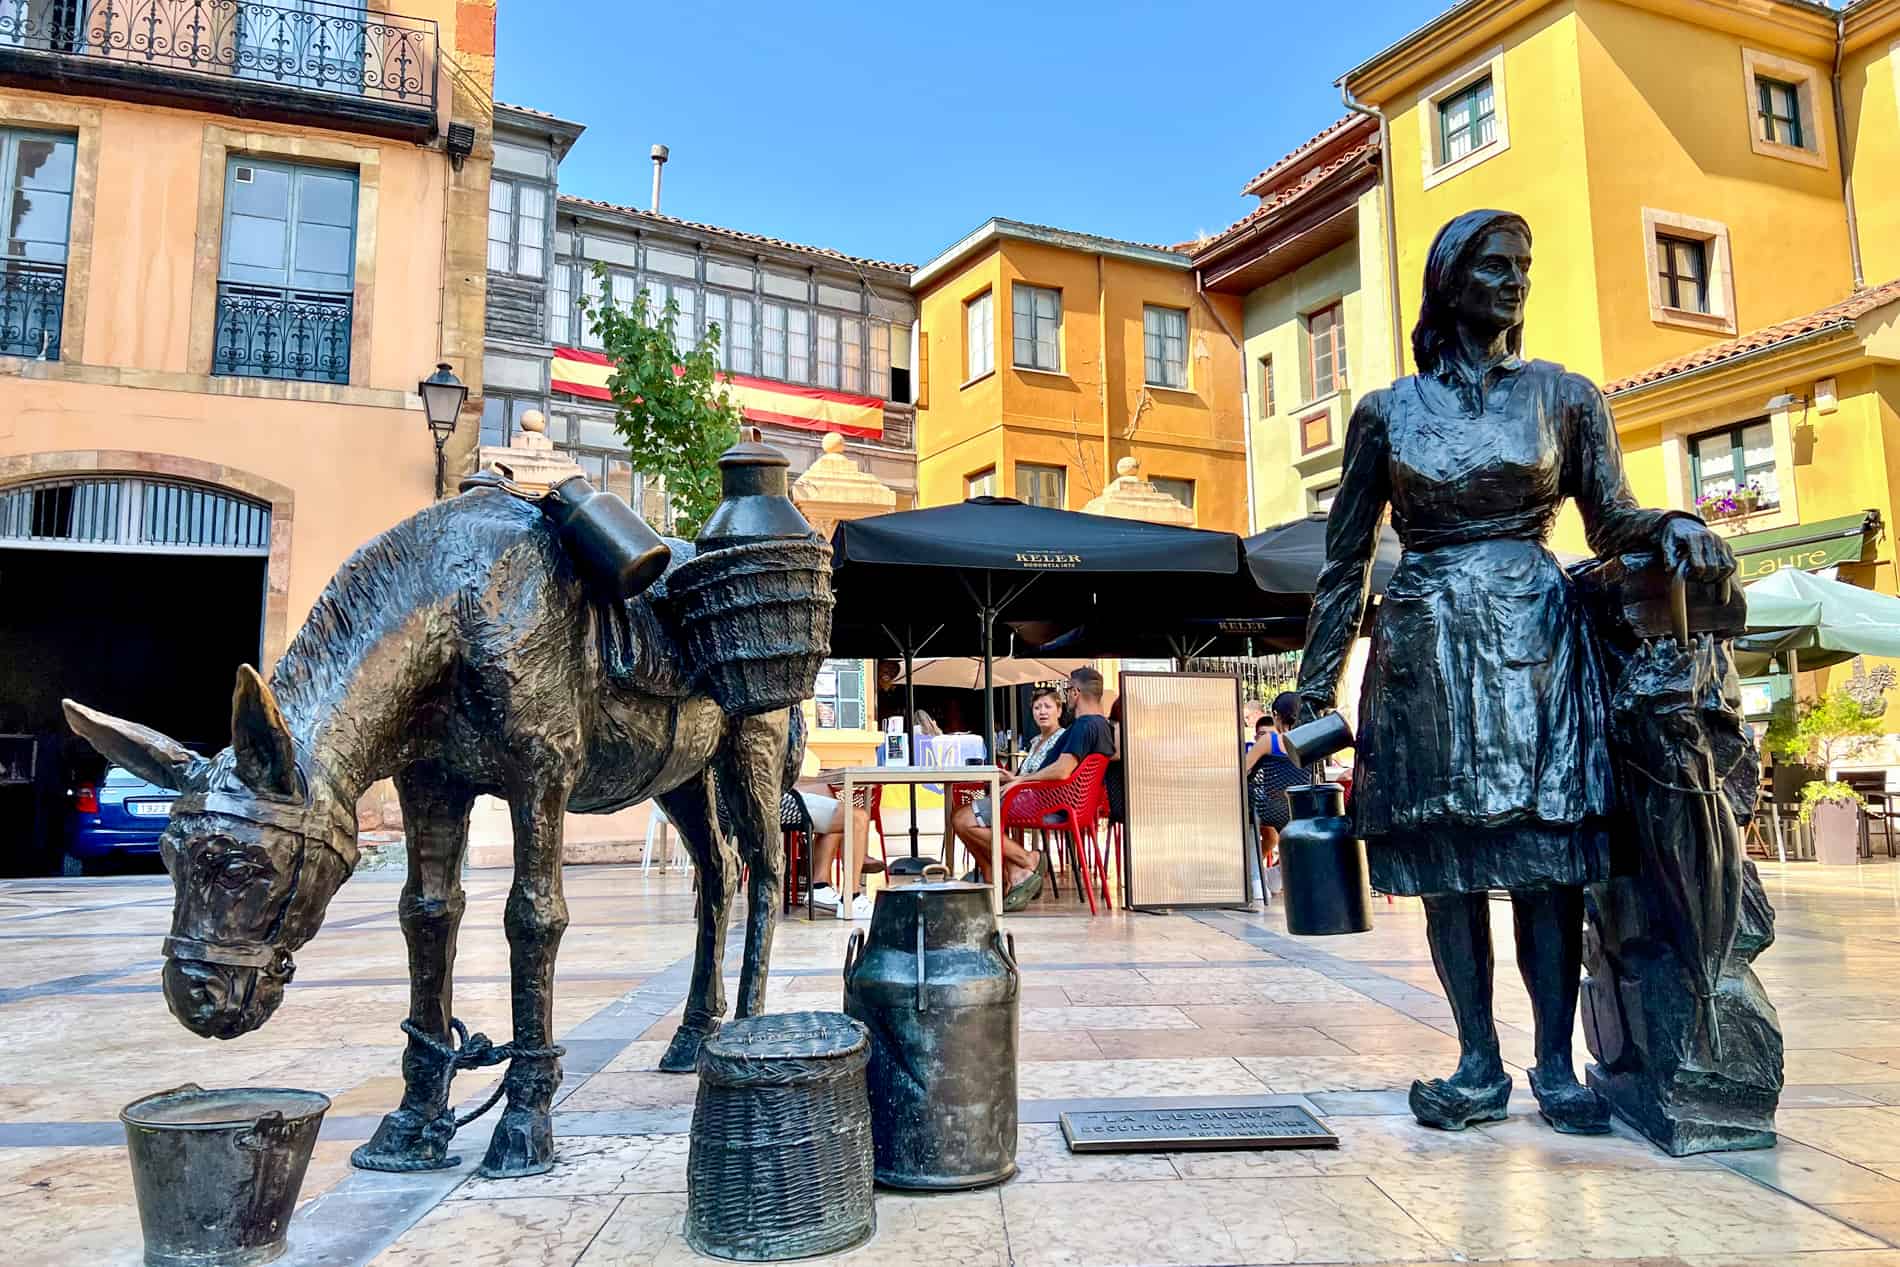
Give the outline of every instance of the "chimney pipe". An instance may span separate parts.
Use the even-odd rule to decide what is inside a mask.
[[[662,144],[654,144],[651,149],[651,156],[653,163],[653,176],[650,211],[655,214],[659,214],[661,210],[662,175],[664,165],[668,160],[670,152],[667,146]]]

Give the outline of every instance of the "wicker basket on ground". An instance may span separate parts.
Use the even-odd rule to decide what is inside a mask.
[[[702,1049],[688,1163],[688,1210],[685,1233],[689,1245],[705,1254],[743,1261],[779,1261],[843,1251],[863,1243],[874,1233],[874,1158],[866,1075],[869,1052],[868,1032],[862,1024],[839,1013],[801,1012],[749,1018],[724,1027]]]
[[[830,545],[816,538],[764,540],[707,551],[680,565],[667,582],[688,654],[720,706],[731,716],[747,716],[793,706],[812,695],[816,676],[829,651],[834,600],[830,585]]]

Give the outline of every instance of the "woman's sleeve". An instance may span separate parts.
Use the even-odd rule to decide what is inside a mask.
[[[1603,559],[1630,551],[1655,549],[1666,522],[1676,518],[1697,518],[1685,512],[1640,508],[1627,483],[1619,441],[1607,402],[1597,386],[1581,375],[1566,374],[1560,389],[1570,440],[1565,462],[1566,478],[1564,492],[1576,500],[1593,554]]]
[[[1341,483],[1329,517],[1326,540],[1327,561],[1319,577],[1307,632],[1298,690],[1304,703],[1315,713],[1332,709],[1351,644],[1357,635],[1367,602],[1371,571],[1385,510],[1390,500],[1389,445],[1385,408],[1390,391],[1377,391],[1364,396],[1352,415],[1345,437]]]

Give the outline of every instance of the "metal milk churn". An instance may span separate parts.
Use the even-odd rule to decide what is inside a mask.
[[[1287,790],[1291,818],[1280,834],[1279,848],[1288,931],[1299,936],[1322,936],[1369,932],[1372,927],[1372,907],[1366,850],[1345,810],[1345,789],[1337,784],[1323,783]],[[1298,764],[1309,765],[1353,745],[1353,735],[1344,717],[1335,713],[1289,731],[1284,738]]]
[[[997,927],[988,886],[952,881],[906,885],[879,893],[869,933],[853,932],[844,970],[844,1010],[871,1030],[871,1055],[868,1073],[877,1182],[891,1188],[947,1190],[1001,1183],[1015,1174],[1018,1116],[1016,1069],[1020,979],[1012,940]]]

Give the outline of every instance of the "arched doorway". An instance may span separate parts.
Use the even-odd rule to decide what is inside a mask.
[[[214,751],[229,742],[230,693],[238,664],[262,662],[272,523],[271,505],[230,490],[181,478],[146,474],[72,473],[0,486],[0,833],[20,844],[0,858],[0,869],[18,874],[58,869],[70,808],[68,790],[103,773],[103,761],[68,733],[59,704],[66,697],[149,726],[192,746]]]

